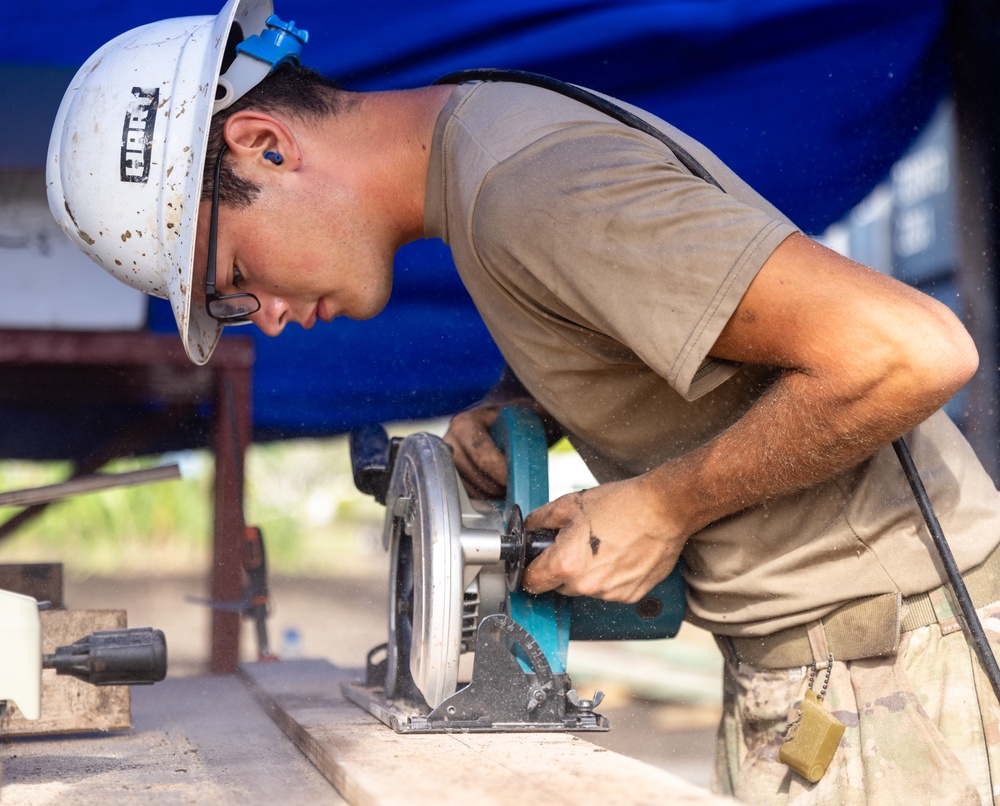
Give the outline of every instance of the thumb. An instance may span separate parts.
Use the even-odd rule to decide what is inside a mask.
[[[531,530],[546,528],[551,529],[560,529],[570,523],[571,520],[579,514],[582,508],[579,501],[579,493],[573,493],[559,498],[537,508],[528,514],[525,519],[525,528]]]

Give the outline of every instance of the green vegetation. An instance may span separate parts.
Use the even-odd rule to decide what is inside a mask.
[[[56,503],[0,543],[0,562],[62,562],[68,574],[87,575],[192,573],[203,571],[210,562],[214,468],[211,453],[200,451],[168,456],[115,461],[105,471],[122,472],[158,464],[178,463],[183,479],[75,496]],[[384,508],[354,488],[346,437],[253,445],[247,454],[245,494],[246,521],[262,528],[271,572],[310,576],[349,575],[383,562],[381,543]],[[69,464],[0,461],[0,491],[26,489],[65,481],[70,471]],[[572,447],[565,440],[552,449],[552,496],[590,484]],[[396,436],[420,430],[443,433],[444,422],[398,424],[389,430]],[[18,508],[0,508],[0,523],[17,514]]]
[[[69,574],[182,573],[203,570],[210,561],[214,464],[210,453],[200,451],[138,460],[118,460],[107,467],[106,472],[121,472],[157,464],[179,463],[183,478],[134,487],[120,488],[67,498],[53,505],[0,543],[0,562],[62,562]],[[384,509],[354,488],[346,438],[253,445],[247,455],[245,504],[247,521],[263,529],[270,570],[280,573],[318,575],[350,573],[363,565],[379,547]],[[0,491],[31,488],[65,481],[70,471],[68,463],[0,461]],[[0,522],[17,514],[19,508],[0,508]]]

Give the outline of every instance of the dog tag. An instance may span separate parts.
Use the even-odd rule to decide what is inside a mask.
[[[845,731],[845,726],[824,709],[817,694],[810,689],[806,691],[796,719],[788,727],[786,735],[778,754],[778,761],[785,764],[811,782],[818,782],[827,770]]]

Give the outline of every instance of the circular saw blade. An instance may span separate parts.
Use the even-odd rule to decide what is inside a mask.
[[[389,657],[386,686],[388,696],[405,696],[407,672],[432,710],[457,689],[463,623],[463,561],[461,541],[462,515],[457,476],[449,448],[439,437],[418,432],[402,440],[385,502],[391,515],[385,522],[392,565],[389,598]]]

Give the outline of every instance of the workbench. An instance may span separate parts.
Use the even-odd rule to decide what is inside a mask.
[[[399,735],[342,698],[340,683],[358,678],[360,672],[340,669],[321,659],[242,665],[236,675],[169,679],[153,686],[132,688],[133,730],[126,733],[11,741],[0,746],[0,764],[4,779],[0,794],[2,806],[48,806],[52,804],[200,804],[215,806],[270,806],[275,803],[316,804],[475,804],[479,806],[532,803],[561,804],[730,804],[661,769],[604,749],[575,734],[526,734],[522,733]]]

